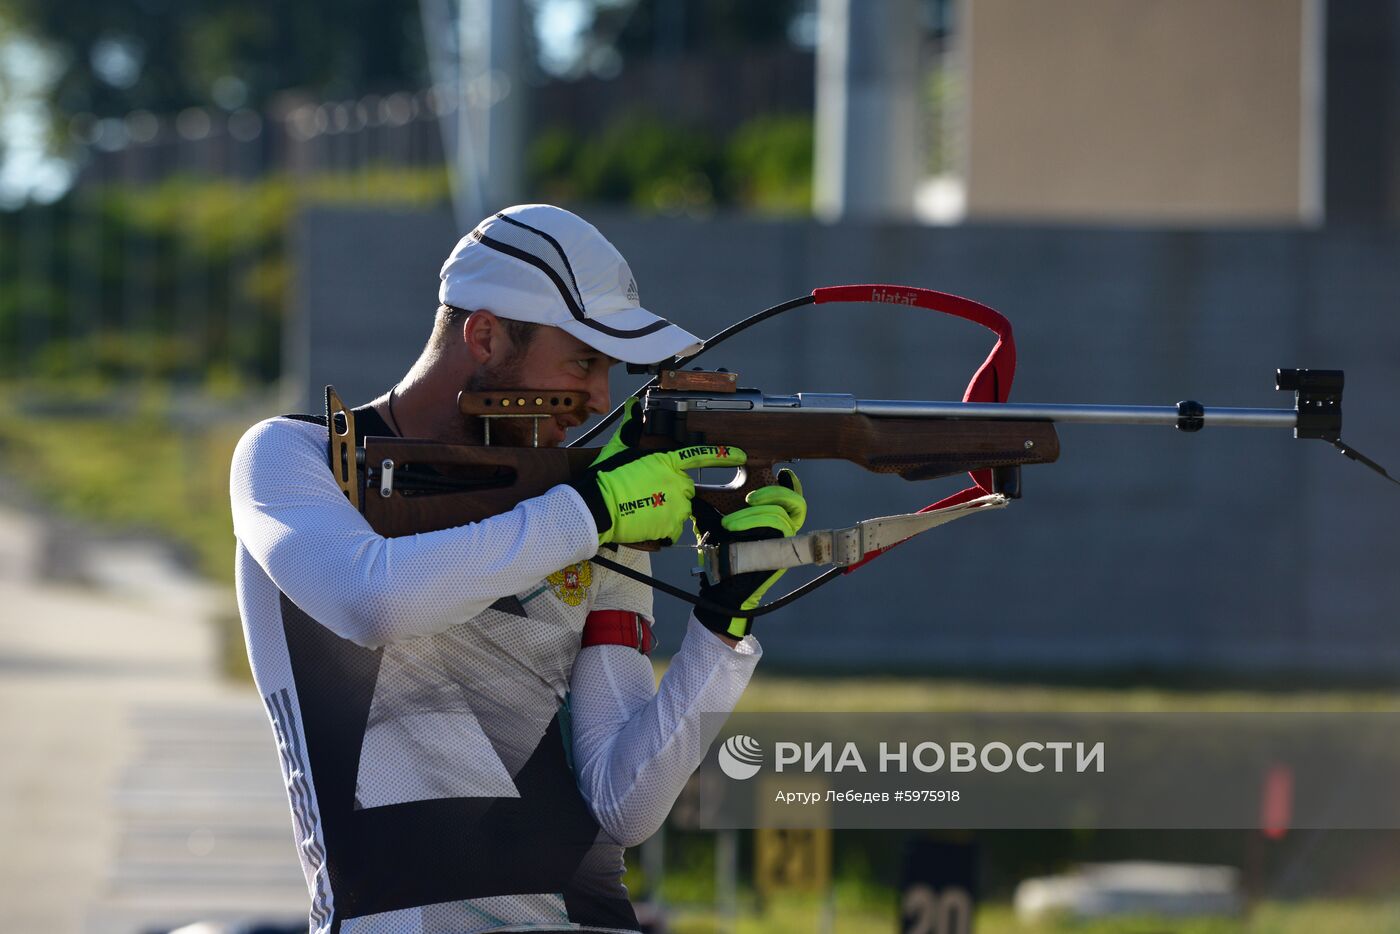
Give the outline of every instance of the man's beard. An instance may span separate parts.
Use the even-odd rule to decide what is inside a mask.
[[[466,382],[465,391],[472,393],[489,391],[528,389],[520,384],[520,371],[523,354],[519,354],[497,366],[485,368],[473,374]],[[522,417],[500,417],[490,419],[490,443],[495,446],[534,447],[533,435],[534,419]],[[472,443],[483,443],[485,439],[485,418],[465,418],[465,428]]]

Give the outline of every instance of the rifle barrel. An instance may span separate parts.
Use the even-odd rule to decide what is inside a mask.
[[[1007,420],[1042,420],[1064,423],[1149,425],[1177,426],[1182,416],[1177,406],[1099,405],[1073,404],[927,402],[899,400],[856,400],[855,411],[877,417],[914,417]],[[1297,412],[1290,409],[1223,407],[1203,407],[1203,426],[1279,428],[1296,428]]]
[[[850,394],[800,393],[789,395],[769,395],[747,388],[730,393],[665,391],[651,391],[647,397],[647,406],[679,412],[767,412],[817,415],[860,414],[875,417],[975,419],[984,420],[1031,420],[1067,423],[1180,426],[1189,417],[1194,431],[1196,427],[1215,426],[1277,428],[1299,428],[1297,409],[1206,407],[1192,401],[1167,406],[1012,403],[975,403],[936,401],[858,399]]]

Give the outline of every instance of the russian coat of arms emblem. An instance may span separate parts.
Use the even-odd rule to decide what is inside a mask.
[[[548,576],[547,581],[555,595],[568,606],[579,606],[586,597],[588,589],[591,584],[592,568],[590,563],[584,562],[570,565]]]

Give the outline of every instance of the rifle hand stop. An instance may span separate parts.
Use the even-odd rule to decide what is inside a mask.
[[[1301,439],[1318,439],[1328,441],[1345,456],[1369,468],[1394,483],[1400,483],[1377,463],[1341,440],[1342,412],[1341,406],[1344,384],[1344,372],[1340,370],[1288,369],[1281,368],[1276,371],[1276,390],[1295,392],[1295,409],[1297,417],[1294,437]]]

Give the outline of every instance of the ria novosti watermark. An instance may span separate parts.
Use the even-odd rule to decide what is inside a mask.
[[[1013,767],[1028,773],[1040,772],[1048,767],[1054,771],[1103,772],[1105,768],[1105,744],[1101,741],[1087,747],[1083,742],[1049,741],[1026,741],[1013,748],[1007,743],[993,741],[980,746],[974,743],[954,741],[945,746],[937,742],[880,742],[873,770],[883,773],[916,771],[928,774],[945,770],[955,773],[973,772],[979,769],[994,773],[1004,772]],[[835,742],[778,742],[774,744],[774,773],[798,771],[808,773],[839,774],[848,770],[866,773],[872,771],[856,742],[845,742],[837,753]],[[763,745],[751,736],[737,733],[724,742],[717,755],[718,765],[727,777],[745,781],[758,773],[764,760]]]
[[[1400,712],[1327,714],[1007,714],[739,715],[714,720],[715,747],[696,775],[688,807],[701,827],[824,826],[843,828],[1103,828],[1248,829],[1281,822],[1295,828],[1400,829]]]
[[[729,779],[744,780],[751,778],[759,772],[763,762],[762,745],[756,740],[746,735],[740,734],[727,739],[717,754],[717,761],[720,768]]]

